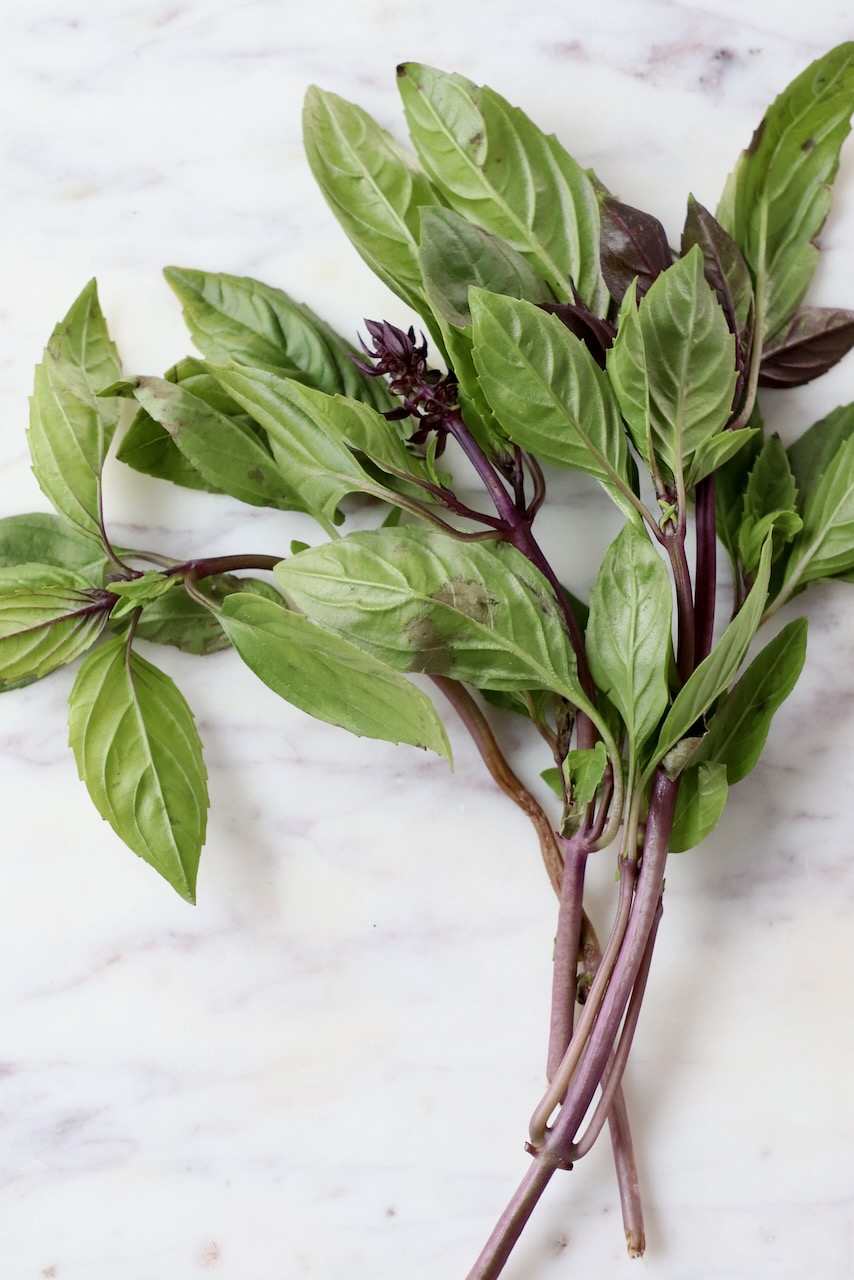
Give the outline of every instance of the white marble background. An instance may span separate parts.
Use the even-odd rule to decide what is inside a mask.
[[[0,1268],[4,1280],[186,1280],[205,1271],[222,1280],[461,1280],[526,1163],[520,1144],[542,1081],[554,907],[526,821],[493,789],[455,725],[456,774],[413,750],[356,741],[281,704],[228,654],[200,661],[163,649],[151,655],[177,678],[198,715],[211,775],[212,821],[194,910],[119,844],[90,806],[65,745],[66,671],[0,702],[0,792],[3,832],[0,955]],[[298,114],[311,81],[358,101],[400,134],[393,66],[413,57],[489,82],[551,129],[624,198],[656,211],[676,238],[688,189],[714,207],[725,174],[772,96],[813,57],[853,33],[847,4],[648,0],[563,5],[541,1],[202,4],[201,0],[32,0],[0,8],[0,281],[1,513],[46,509],[30,473],[23,432],[33,365],[53,325],[92,274],[130,372],[159,372],[188,349],[177,306],[158,274],[166,262],[257,275],[292,291],[351,334],[364,314],[406,318],[351,252],[313,187],[301,152]],[[806,597],[812,623],[807,674],[777,720],[763,764],[736,790],[721,826],[702,850],[673,859],[656,965],[627,1083],[649,1225],[646,1260],[626,1261],[606,1148],[553,1185],[506,1274],[509,1280],[558,1280],[562,1276],[840,1280],[853,1274],[854,1104],[851,1087],[854,914],[851,802],[854,749],[854,591],[842,585]],[[278,551],[306,530],[298,521],[143,480],[114,467],[107,510],[117,538],[177,552]],[[814,301],[854,304],[854,143],[844,158]],[[615,524],[580,483],[559,490],[596,524],[592,534],[553,515],[548,530],[569,581],[584,589]],[[852,358],[828,378],[768,406],[770,418],[787,436],[853,395]],[[518,726],[504,723],[516,760],[532,777],[546,762],[525,751]],[[606,858],[595,871],[602,906],[613,874]]]

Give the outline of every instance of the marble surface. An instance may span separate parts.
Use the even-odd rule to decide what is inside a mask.
[[[496,791],[453,721],[456,772],[414,750],[356,741],[281,704],[228,654],[201,661],[162,649],[151,655],[179,681],[198,717],[211,774],[212,824],[193,910],[122,846],[90,807],[65,744],[69,671],[5,697],[0,705],[0,789],[3,819],[0,955],[0,1270],[5,1280],[182,1280],[206,1272],[220,1280],[461,1280],[525,1165],[522,1137],[542,1084],[554,905],[527,822]],[[53,325],[92,274],[129,372],[159,372],[189,348],[177,306],[158,274],[165,262],[256,275],[290,290],[351,334],[364,315],[409,319],[353,255],[313,186],[299,146],[300,98],[312,81],[359,102],[402,136],[393,66],[413,57],[489,82],[551,129],[625,199],[656,211],[675,239],[687,190],[714,207],[725,174],[773,95],[812,58],[852,33],[846,4],[649,0],[588,4],[374,0],[205,4],[197,0],[33,0],[3,8],[0,48],[0,398],[0,511],[47,509],[30,473],[23,430],[33,365]],[[854,592],[843,584],[805,597],[812,624],[806,675],[777,718],[766,754],[703,849],[672,859],[653,978],[627,1081],[648,1222],[649,1252],[639,1264],[626,1260],[606,1147],[553,1184],[506,1273],[508,1280],[553,1280],[569,1275],[838,1280],[854,1274],[854,1020],[854,839],[850,814],[854,724]],[[148,481],[111,466],[106,510],[117,539],[177,553],[284,550],[306,523]],[[617,524],[583,483],[562,481],[546,535],[568,581],[581,590]],[[853,304],[854,145],[848,145],[813,301]],[[769,420],[787,437],[852,396],[852,358],[821,382],[768,404]],[[544,764],[514,724],[499,720],[515,764],[533,779]],[[604,854],[593,871],[594,904],[604,920],[614,873]]]

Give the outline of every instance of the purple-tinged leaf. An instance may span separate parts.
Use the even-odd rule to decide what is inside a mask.
[[[539,308],[555,316],[577,337],[584,343],[601,368],[605,368],[606,352],[613,344],[617,329],[610,322],[597,316],[576,293],[576,303],[538,303]]]
[[[738,374],[734,404],[740,404],[746,378],[752,341],[753,291],[749,269],[736,243],[709,211],[690,195],[686,220],[682,235],[681,250],[683,257],[694,244],[699,245],[703,254],[705,279],[715,292],[726,317],[730,329],[736,338],[736,363]]]
[[[760,368],[759,384],[766,387],[789,387],[802,385],[825,373],[846,355],[854,345],[854,311],[832,308],[805,307],[797,311],[789,328],[779,335],[765,348]]]
[[[613,299],[619,305],[632,280],[638,277],[637,293],[638,301],[645,294],[657,276],[672,264],[673,256],[662,224],[652,215],[606,196],[600,203],[601,230],[600,250],[602,274]]]

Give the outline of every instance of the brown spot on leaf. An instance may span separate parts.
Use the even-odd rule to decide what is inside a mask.
[[[251,468],[248,473],[249,480],[258,485],[264,485],[266,481],[266,477],[263,470],[260,466]]]
[[[423,616],[412,620],[406,628],[406,635],[414,650],[410,667],[410,671],[433,675],[450,675],[452,670],[452,658],[450,652],[442,638],[438,627],[432,619]]]
[[[450,580],[431,596],[434,600],[451,608],[482,625],[492,626],[498,602],[488,591],[484,583],[458,577]]]
[[[469,140],[469,145],[473,148],[477,147],[484,141],[484,134],[483,130],[478,130]]]
[[[801,150],[804,152],[808,152],[812,150],[815,145],[815,139],[809,136],[801,145]]]

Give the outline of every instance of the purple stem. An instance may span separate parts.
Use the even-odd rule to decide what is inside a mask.
[[[563,1058],[573,1033],[574,1015],[577,993],[577,973],[582,921],[582,906],[586,861],[591,848],[581,836],[564,842],[564,868],[554,954],[550,1034],[547,1061],[547,1078],[551,1081]]]
[[[675,531],[669,532],[664,539],[673,572],[677,606],[678,628],[678,643],[677,666],[683,684],[694,669],[695,663],[695,618],[691,579],[684,544],[684,530],[681,526]]]
[[[679,782],[659,773],[655,776],[647,821],[642,864],[626,936],[606,994],[577,1071],[553,1126],[535,1157],[535,1163],[497,1225],[466,1280],[497,1280],[537,1201],[556,1168],[567,1168],[575,1136],[605,1071],[646,952],[648,940],[656,922]]]
[[[714,475],[710,475],[699,483],[696,493],[696,535],[695,590],[695,664],[703,661],[711,651],[715,618],[717,545],[716,538],[715,487]]]
[[[655,940],[663,909],[660,897],[658,908],[632,992],[618,1045],[607,1067],[602,1079],[602,1094],[591,1121],[581,1138],[573,1146],[571,1154],[573,1160],[579,1160],[591,1150],[606,1120],[609,1116],[621,1084],[635,1032],[650,970]]]
[[[244,570],[272,570],[283,560],[282,556],[256,555],[227,555],[186,561],[171,567],[164,572],[167,577],[191,575],[197,580],[215,575]]]

